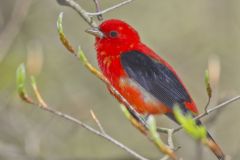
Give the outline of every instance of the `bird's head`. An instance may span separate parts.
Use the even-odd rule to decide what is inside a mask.
[[[102,24],[100,24],[98,28],[92,28],[87,30],[86,32],[91,34],[95,36],[96,38],[96,46],[103,46],[112,48],[113,46],[116,47],[120,48],[124,47],[124,48],[137,43],[140,41],[139,35],[138,35],[137,31],[128,24],[123,21],[115,19],[105,20]]]

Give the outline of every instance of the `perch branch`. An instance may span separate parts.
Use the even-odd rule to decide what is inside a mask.
[[[240,95],[239,95],[237,96],[236,96],[216,106],[212,108],[207,110],[206,112],[202,113],[195,117],[193,118],[196,120],[200,119],[208,115],[208,114],[223,108],[228,106],[228,104],[232,103],[240,99]],[[182,126],[177,127],[175,130],[174,128],[174,132],[176,132],[182,129]]]

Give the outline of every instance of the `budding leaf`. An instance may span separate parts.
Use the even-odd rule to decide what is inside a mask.
[[[77,56],[84,64],[88,62],[88,61],[85,55],[80,46],[78,47]]]
[[[121,109],[125,116],[129,119],[131,118],[131,115],[129,111],[128,111],[124,105],[120,104]]]
[[[63,24],[62,26],[63,20],[63,12],[61,12],[58,17],[57,24],[57,28],[60,39],[62,43],[68,51],[74,54],[75,53],[74,49],[68,40],[65,36],[63,29]]]
[[[27,95],[25,87],[26,75],[26,71],[25,66],[24,64],[20,64],[16,71],[16,80],[17,90],[18,94],[22,100],[28,103],[33,103],[32,99]]]
[[[193,138],[197,139],[201,139],[201,140],[206,138],[207,134],[206,128],[204,126],[198,125],[197,126],[196,122],[190,114],[188,114],[184,115],[181,110],[178,106],[175,106],[173,112],[174,110],[174,114],[177,120],[188,134],[192,136]]]
[[[150,115],[147,120],[147,124],[150,135],[150,136],[152,140],[155,144],[161,151],[169,156],[173,159],[176,160],[176,156],[174,152],[167,146],[165,145],[161,139],[161,138],[157,131],[157,126],[156,121],[154,117],[155,116]]]
[[[155,118],[151,115],[150,115],[147,120],[147,123],[146,121],[150,134],[150,135],[153,140],[157,145],[161,146],[165,146],[165,145],[162,141],[157,131],[157,126]]]
[[[24,91],[25,93],[25,87],[26,73],[25,66],[24,64],[20,64],[18,68],[17,67],[16,75],[17,89],[19,94],[23,93]]]
[[[205,84],[208,96],[210,99],[212,96],[212,91],[210,83],[209,73],[207,69],[205,72]]]
[[[63,29],[62,23],[63,21],[62,22],[63,18],[63,12],[61,12],[58,17],[57,23],[57,27],[59,34],[64,34]]]

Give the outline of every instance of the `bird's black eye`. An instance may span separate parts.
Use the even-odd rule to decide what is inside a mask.
[[[115,38],[118,36],[118,32],[116,31],[111,31],[109,34],[110,37]]]

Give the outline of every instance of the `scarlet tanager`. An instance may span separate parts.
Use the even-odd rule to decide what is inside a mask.
[[[96,41],[95,45],[97,53],[97,58],[100,69],[107,78],[111,84],[134,108],[139,114],[164,114],[174,121],[178,123],[173,113],[173,107],[175,104],[179,105],[183,113],[189,113],[195,116],[199,113],[194,102],[187,90],[185,86],[180,79],[173,68],[156,53],[142,42],[138,33],[135,29],[128,24],[120,20],[114,19],[107,20],[100,24],[98,28],[92,28],[86,31],[96,37]],[[210,143],[209,147],[217,157],[220,160],[224,160],[225,155],[217,144],[208,132],[207,138]],[[198,119],[197,124],[201,126],[201,122]]]

